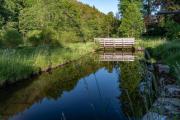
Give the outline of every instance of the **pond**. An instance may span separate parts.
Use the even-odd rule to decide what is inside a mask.
[[[28,80],[20,82],[16,84],[6,88],[0,89],[0,119],[19,120],[119,120],[138,119],[142,116],[144,109],[141,99],[137,91],[137,88],[141,78],[139,58],[132,53],[113,52],[103,53],[93,54],[84,57],[76,61],[64,66],[54,70],[49,73],[44,73],[40,76],[32,80]]]

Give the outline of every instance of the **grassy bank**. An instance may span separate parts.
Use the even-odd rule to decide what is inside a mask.
[[[63,44],[62,47],[54,47],[44,46],[23,48],[13,49],[0,49],[0,68],[4,68],[0,70],[0,85],[2,85],[6,82],[12,83],[22,79],[26,79],[27,78],[34,72],[38,72],[38,71],[59,65],[65,63],[69,61],[75,60],[88,53],[93,51],[95,47],[94,43],[93,43],[87,42],[89,43],[75,43]]]
[[[159,47],[158,46],[163,44],[167,42],[165,41],[167,40],[156,37],[148,37],[146,38],[140,38],[136,40],[136,44],[135,47],[138,48],[136,47],[150,48],[148,47],[153,48]]]
[[[178,41],[170,41],[172,42],[167,42],[163,44],[158,46],[152,50],[153,55],[152,53],[152,55],[155,59],[160,61],[165,64],[169,64],[167,65],[171,66],[171,72],[173,76],[177,78],[177,82],[180,86],[180,42]]]
[[[180,52],[180,41],[167,41],[166,39],[156,38],[144,38],[137,40],[137,41],[136,47],[142,47],[146,48],[149,52],[152,58],[156,61],[160,61],[164,64],[167,64],[171,66],[172,70],[172,75],[176,77],[178,79],[178,83],[180,83]]]
[[[167,42],[161,45],[160,45],[153,49],[153,55],[156,59],[160,60],[165,63],[171,65],[173,65],[177,63],[178,62],[180,62],[180,51],[179,53],[180,49],[180,42],[178,41],[173,41],[171,42]]]

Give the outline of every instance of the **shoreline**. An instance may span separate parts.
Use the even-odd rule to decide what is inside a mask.
[[[177,83],[177,79],[172,75],[171,70],[172,69],[169,65],[159,62],[159,60],[154,63],[146,63],[147,67],[146,70],[147,74],[146,72],[147,83],[143,82],[140,82],[148,85],[146,86],[140,86],[141,88],[145,88],[145,90],[140,92],[143,92],[144,94],[148,94],[150,95],[155,97],[155,100],[151,103],[150,107],[146,113],[142,118],[142,120],[148,120],[146,119],[153,120],[158,118],[159,119],[175,119],[175,120],[180,118],[180,113],[178,110],[180,107],[180,87]],[[150,90],[153,88],[154,88],[154,90],[155,94]]]
[[[63,67],[66,65],[71,63],[77,61],[83,57],[89,54],[91,54],[95,52],[97,50],[94,50],[81,56],[77,59],[72,60],[74,59],[65,62],[61,64],[53,65],[55,66],[50,66],[46,68],[39,68],[39,70],[37,71],[32,71],[31,74],[25,75],[26,77],[23,78],[23,77],[20,79],[14,80],[16,81],[4,80],[6,81],[2,84],[0,84],[0,89],[5,88],[9,86],[17,83],[20,82],[27,80],[30,80],[35,78],[43,74],[43,73],[50,72],[53,70]]]

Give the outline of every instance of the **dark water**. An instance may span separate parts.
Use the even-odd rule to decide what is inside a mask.
[[[140,80],[139,68],[139,64],[138,60],[132,61],[134,60],[127,61],[123,59],[124,62],[117,62],[117,56],[114,63],[111,57],[111,62],[108,62],[108,60],[104,60],[107,56],[103,56],[103,62],[99,59],[98,55],[89,55],[82,59],[65,66],[52,71],[52,73],[46,73],[35,79],[19,83],[15,85],[5,89],[0,89],[0,119],[19,120],[126,120],[129,118],[133,118],[142,115],[137,111],[142,111],[142,103],[138,101],[136,89]],[[129,99],[129,95],[133,97]]]

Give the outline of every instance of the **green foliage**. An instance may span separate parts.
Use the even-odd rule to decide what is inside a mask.
[[[138,37],[142,34],[144,25],[141,12],[140,11],[141,8],[139,4],[141,3],[137,2],[130,2],[126,1],[125,3],[120,6],[122,6],[121,11],[122,15],[121,24],[119,28],[119,32],[120,31],[122,36],[127,37]],[[126,9],[124,9],[124,6],[126,6]]]
[[[0,16],[0,28],[2,28],[4,20],[3,19],[1,15]]]
[[[56,37],[55,31],[52,30],[52,29],[46,28],[48,29],[38,30],[29,31],[27,34],[28,41],[33,45],[31,46],[46,45],[59,45],[57,40]]]
[[[29,42],[34,46],[38,46],[39,44],[40,42],[41,44],[41,32],[43,31],[37,30],[32,30],[34,31],[30,31],[27,33],[27,37],[28,41]]]
[[[66,41],[67,39],[67,42],[86,41],[91,40],[95,37],[100,36],[107,36],[108,33],[107,28],[106,15],[103,14],[87,5],[85,5],[76,1],[72,0],[73,1],[63,0],[42,0],[36,1],[34,0],[32,4],[22,10],[19,17],[19,21],[20,31],[25,34],[29,31],[34,30],[41,30],[48,27],[52,28],[58,35],[60,39],[59,41]],[[67,35],[72,35],[72,37]],[[76,38],[71,38],[74,37]]]
[[[58,45],[57,39],[56,38],[56,34],[54,30],[50,28],[45,28],[47,29],[43,29],[41,33],[41,37],[43,38],[41,38],[43,42],[40,44],[44,43],[42,44],[51,45],[56,45],[54,44]]]
[[[178,39],[179,35],[178,31],[180,31],[179,23],[180,15],[178,14],[173,14],[170,12],[179,11],[180,7],[180,3],[179,0],[143,0],[144,6],[144,15],[146,23],[146,34],[152,36],[165,36],[170,40]],[[158,15],[154,15],[154,13],[158,13],[158,12],[162,13]],[[157,20],[152,20],[155,18]],[[164,13],[161,12],[163,11]]]
[[[71,60],[75,60],[84,55],[93,51],[95,46],[94,43],[87,42],[86,44],[82,43],[74,43],[64,44],[64,47],[50,47],[46,45],[42,46],[27,48],[26,47],[17,49],[0,49],[0,68],[4,68],[0,70],[0,85],[7,81],[11,82],[15,82],[24,78],[25,77],[26,78],[33,72],[38,72],[39,68],[44,69],[48,68],[48,66],[50,66],[54,67],[60,64],[62,64]]]
[[[68,42],[87,41],[92,41],[94,37],[106,37],[112,34],[110,33],[116,34],[116,30],[112,28],[114,27],[117,21],[112,14],[106,15],[100,12],[95,8],[83,4],[75,0],[1,0],[0,11],[0,26],[6,29],[11,29],[11,28],[15,29],[20,32],[23,36],[23,38],[29,40],[32,44],[36,46],[39,44],[49,43],[50,41],[54,41],[55,38],[58,39],[58,43],[66,41]],[[51,30],[47,30],[47,28],[51,28]]]
[[[119,21],[115,19],[113,12],[109,12],[106,17],[106,21],[105,21],[107,26],[108,26],[106,31],[108,31],[108,37],[114,37],[115,36],[116,37],[118,32],[119,22]]]
[[[167,37],[171,40],[180,40],[180,24],[177,23],[172,20],[168,20],[168,21],[165,26],[167,33],[166,32]]]
[[[153,49],[153,55],[156,59],[160,60],[159,59],[163,61],[164,63],[172,65],[176,64],[176,62],[180,61],[180,53],[179,55],[180,47],[180,42],[178,41],[171,41],[173,42],[168,42],[160,45]]]
[[[59,39],[63,42],[78,42],[80,38],[78,37],[76,33],[71,31],[67,32],[68,31],[64,31],[60,33],[60,38]]]
[[[146,48],[155,48],[159,46],[164,44],[165,42],[166,44],[166,40],[159,37],[142,37],[141,39],[137,39],[136,42],[136,43],[135,47],[139,48],[137,47]]]
[[[3,36],[3,40],[2,41],[3,47],[5,47],[12,48],[17,47],[21,44],[23,43],[22,36],[21,35],[17,30],[13,29],[7,29],[9,30],[5,30]]]

